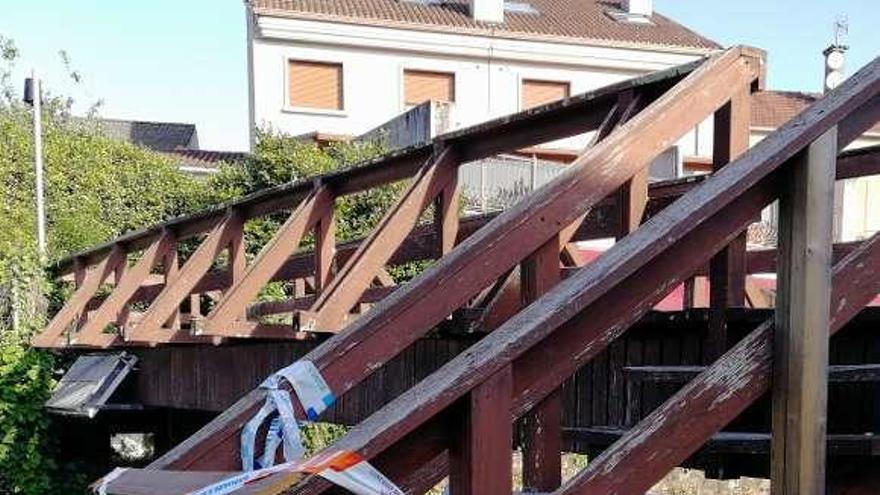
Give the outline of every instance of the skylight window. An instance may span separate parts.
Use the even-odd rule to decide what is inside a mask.
[[[524,2],[508,1],[504,3],[504,8],[505,12],[514,13],[518,13],[536,15],[540,13],[535,7],[528,3]]]

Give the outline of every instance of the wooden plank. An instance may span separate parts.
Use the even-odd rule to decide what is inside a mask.
[[[627,124],[627,132],[615,133],[585,153],[561,176],[498,217],[433,266],[407,284],[405,289],[382,301],[378,307],[320,346],[307,357],[319,367],[332,389],[340,396],[382,364],[520,261],[560,230],[618,188],[659,153],[727,100],[733,87],[750,83],[756,76],[759,61],[734,48],[703,65],[683,82],[662,96]],[[152,467],[195,466],[206,454],[214,462],[236,462],[235,435],[246,417],[256,408],[263,394],[255,392],[242,400],[195,436],[154,463]],[[782,162],[761,166],[752,163],[733,168],[735,183],[723,182],[726,187],[745,190],[757,180],[742,180],[740,169],[760,178]],[[716,201],[719,192],[713,188],[698,196],[704,203],[696,206],[712,209],[724,203]],[[424,300],[432,300],[432,305],[418,304]],[[593,263],[583,269],[588,271],[597,264]]]
[[[773,335],[773,321],[769,320],[742,340],[722,357],[642,421],[619,441],[596,458],[587,469],[568,482],[560,493],[570,494],[595,493],[644,493],[669,471],[695,452],[712,435],[716,433],[768,390],[771,382]],[[831,300],[830,335],[836,333],[880,291],[880,234],[876,236],[834,266],[834,290]]]
[[[315,293],[320,294],[330,283],[333,275],[336,250],[335,227],[336,227],[334,207],[331,203],[315,226],[315,238],[316,246],[314,250],[315,258]]]
[[[773,448],[771,458],[771,479],[773,493],[788,495],[807,493],[823,494],[825,487],[825,430],[827,411],[827,391],[829,298],[831,293],[832,231],[834,192],[834,171],[837,146],[837,128],[832,129],[808,147],[792,164],[790,177],[780,196],[779,263],[775,325],[773,407]]]
[[[457,174],[453,174],[448,184],[440,193],[434,201],[435,205],[434,225],[438,242],[437,258],[441,257],[451,251],[455,245],[459,229],[459,196],[457,184],[458,180]]]
[[[240,227],[242,220],[231,209],[227,216],[219,223],[203,241],[179,271],[173,283],[166,285],[147,310],[141,322],[125,334],[126,342],[136,341],[157,342],[163,341],[180,332],[163,330],[164,325],[173,317],[183,300],[189,296],[202,277],[207,273],[214,261],[221,252],[227,249],[233,237]]]
[[[170,231],[166,231],[164,235],[155,241],[143,254],[140,260],[120,278],[110,295],[92,315],[87,324],[83,326],[75,337],[71,340],[71,344],[86,346],[92,346],[105,347],[116,341],[119,336],[114,334],[103,334],[104,330],[128,304],[130,300],[141,284],[149,275],[151,271],[163,258],[170,249],[176,249],[176,239]]]
[[[233,280],[233,286],[223,297],[210,313],[204,323],[204,328],[197,330],[198,334],[225,336],[234,336],[230,331],[230,322],[242,319],[246,307],[258,293],[275,275],[289,255],[297,249],[302,239],[327,213],[333,203],[333,195],[327,188],[318,186],[313,193],[294,210],[272,239],[263,247],[255,260],[241,275],[240,280]]]
[[[337,331],[346,323],[347,315],[358,301],[378,272],[386,263],[416,225],[421,214],[445,188],[454,186],[458,163],[456,151],[450,148],[439,148],[435,156],[429,160],[397,202],[385,215],[375,229],[340,270],[333,282],[320,295],[311,310],[297,314],[296,323],[301,331]]]
[[[742,232],[733,242],[711,259],[709,272],[710,296],[710,316],[709,327],[704,358],[706,362],[712,362],[726,352],[728,345],[727,324],[725,317],[728,307],[743,307],[745,300],[745,280],[746,232]],[[743,88],[731,98],[732,99],[714,114],[714,138],[713,171],[718,170],[744,153],[750,147],[751,88]]]
[[[561,432],[562,410],[562,396],[558,389],[533,407],[523,418],[522,427],[523,440],[522,447],[523,489],[527,492],[543,492],[552,491],[561,485],[561,471],[562,437]],[[527,258],[521,266],[522,282],[522,303],[525,307],[537,300],[560,281],[560,264],[561,238],[557,235]]]
[[[110,275],[114,273],[120,263],[126,263],[125,250],[120,246],[116,246],[107,256],[94,266],[90,267],[78,276],[78,288],[71,297],[53,318],[44,330],[32,340],[31,344],[35,347],[54,347],[58,345],[65,332],[84,314],[87,304],[97,292]]]
[[[545,298],[547,305],[533,305],[478,343],[464,356],[458,358],[387,406],[337,443],[340,448],[381,450],[384,443],[453,402],[478,376],[493,372],[518,356],[531,359],[529,368],[515,367],[517,398],[515,402],[528,404],[547,393],[583,359],[588,359],[639,315],[645,302],[638,303],[620,291],[609,291],[609,282],[639,279],[629,290],[639,289],[648,301],[656,301],[671,287],[670,283],[697,267],[699,262],[670,255],[701,245],[710,253],[729,242],[772,197],[777,184],[772,180],[761,182],[755,179],[767,174],[796,153],[806,136],[810,137],[846,114],[844,110],[852,99],[824,100],[806,112],[804,120],[793,122],[688,196],[665,211],[661,216],[620,243],[618,247],[561,284]],[[587,312],[589,317],[566,323],[572,313],[586,305],[591,303],[604,310]],[[858,76],[849,90],[858,94],[875,89]],[[547,356],[571,355],[574,349],[583,349],[574,360],[551,360]],[[603,297],[588,296],[592,287],[601,287]],[[613,307],[614,300],[623,307],[636,308],[631,314]],[[563,331],[556,331],[553,339],[546,339],[556,327],[564,324]],[[597,321],[604,313],[617,316],[607,321]],[[541,342],[541,354],[530,347]],[[724,193],[743,188],[731,197]],[[553,310],[564,306],[564,314]],[[738,367],[735,380],[741,380]],[[667,254],[661,264],[660,253]],[[596,331],[584,329],[595,325]]]
[[[509,495],[512,490],[512,473],[511,444],[513,436],[513,429],[511,419],[511,398],[513,377],[511,367],[506,367],[498,371],[481,384],[472,390],[463,404],[464,408],[459,431],[450,448],[450,495]]]
[[[559,101],[461,129],[438,137],[437,141],[447,141],[467,151],[462,161],[476,160],[502,152],[526,147],[591,131],[598,127],[620,93],[631,89],[662,91],[698,68],[704,61],[699,60],[687,64],[629,79]],[[339,195],[357,193],[377,186],[411,177],[433,153],[433,142],[389,153],[384,156],[320,176],[320,181],[329,186]],[[91,264],[107,254],[116,242],[123,243],[133,250],[143,249],[159,236],[164,228],[172,228],[181,240],[211,230],[227,213],[225,208],[215,208],[176,218],[148,228],[126,234],[113,242],[91,248],[60,260],[54,268],[57,273],[65,274],[73,270],[74,260],[81,259]],[[311,192],[314,181],[310,178],[257,192],[230,204],[245,220],[286,208],[292,208]]]

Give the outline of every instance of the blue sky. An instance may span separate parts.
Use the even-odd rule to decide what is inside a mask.
[[[148,120],[196,122],[203,149],[244,149],[247,144],[247,109],[244,14],[241,0],[152,0],[148,2],[96,0],[44,0],[27,2],[0,0],[0,34],[14,39],[22,54],[16,72],[17,83],[32,66],[38,69],[52,90],[73,96],[83,109],[99,98],[104,100],[102,116]],[[770,60],[769,86],[774,89],[820,90],[822,78],[821,50],[831,42],[833,19],[842,14],[849,19],[850,73],[880,54],[880,36],[877,32],[880,0],[654,0],[657,10],[726,45],[744,43],[768,49]],[[68,80],[57,52],[67,50],[74,68],[83,74],[83,83],[75,86]]]

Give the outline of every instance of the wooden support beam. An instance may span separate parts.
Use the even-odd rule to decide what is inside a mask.
[[[178,277],[180,270],[179,255],[175,238],[175,244],[168,248],[162,259],[163,269],[163,281],[166,286],[172,283]],[[190,294],[190,312],[189,314],[190,322],[201,317],[200,308],[200,294]],[[181,320],[181,313],[179,305],[165,325],[174,330],[180,330]]]
[[[86,309],[88,303],[98,291],[103,283],[115,272],[119,264],[126,262],[125,250],[118,244],[107,256],[94,266],[77,272],[77,283],[78,287],[74,294],[58,312],[43,331],[32,340],[31,344],[35,347],[54,347],[64,343],[60,341],[73,325],[78,324]],[[116,316],[112,314],[111,319]]]
[[[315,258],[315,290],[316,294],[322,293],[325,288],[329,286],[333,275],[336,250],[335,228],[336,230],[335,211],[332,203],[326,210],[315,227],[315,233],[316,245],[314,250]]]
[[[512,491],[512,455],[511,445],[513,434],[513,427],[510,419],[513,376],[511,368],[507,367],[498,371],[471,392],[463,402],[462,418],[460,424],[461,431],[457,433],[450,449],[450,495],[509,495]]]
[[[834,196],[834,172],[837,144],[837,130],[835,126],[807,148],[792,165],[790,178],[780,197],[779,264],[775,326],[773,400],[773,437],[771,459],[771,477],[773,493],[783,495],[812,494],[821,495],[825,489],[825,438],[827,399],[829,301],[831,291],[832,227]]]
[[[524,417],[522,425],[523,435],[522,443],[523,459],[523,492],[546,492],[554,490],[561,485],[561,476],[562,434],[561,430],[562,414],[562,399],[560,391],[556,390],[540,402]],[[522,278],[522,303],[525,307],[536,301],[560,282],[560,237],[556,236],[542,246],[523,262],[521,270]]]
[[[774,328],[772,318],[749,334],[722,357],[644,419],[617,442],[607,449],[584,470],[567,483],[560,492],[567,495],[598,493],[644,493],[671,470],[693,454],[711,437],[769,390],[772,376]],[[834,289],[831,299],[830,335],[834,335],[880,292],[880,235],[876,235],[835,265],[833,281]]]
[[[455,245],[459,229],[459,197],[457,185],[458,181],[457,173],[455,173],[434,201],[434,225],[438,242],[437,258],[440,258],[452,250]]]
[[[176,249],[176,240],[172,232],[167,232],[146,249],[138,262],[117,279],[117,283],[110,295],[92,315],[90,319],[70,342],[76,345],[106,347],[119,339],[121,335],[104,333],[104,329],[119,315],[127,309],[130,300],[142,283],[149,275],[152,270],[167,254],[169,250]],[[120,331],[124,333],[126,324],[119,324]],[[122,261],[118,266],[128,264]]]
[[[243,319],[247,306],[273,277],[287,259],[298,247],[303,237],[319,223],[327,214],[328,210],[332,209],[333,199],[331,192],[325,188],[318,186],[291,214],[269,242],[265,245],[251,265],[241,271],[240,280],[233,280],[233,285],[213,309],[204,322],[204,328],[197,333],[220,336],[239,336],[234,333],[232,322]]]
[[[563,175],[503,213],[430,268],[408,283],[404,291],[399,291],[337,335],[323,343],[306,357],[316,364],[337,396],[343,394],[382,364],[405,348],[559,232],[614,191],[689,130],[729,100],[733,88],[750,84],[757,76],[760,62],[753,52],[737,47],[709,60],[677,86],[661,96],[627,124],[627,132],[615,133],[583,154]],[[236,434],[242,423],[262,402],[265,392],[254,391],[190,439],[155,462],[153,468],[237,463]],[[781,161],[761,167],[751,164],[739,168],[757,177],[768,173]],[[753,184],[737,176],[735,184],[724,183],[735,191]],[[699,206],[710,209],[717,203],[713,188],[711,200]],[[426,300],[433,301],[430,305],[419,304]]]
[[[208,271],[219,254],[227,249],[232,239],[239,230],[242,220],[238,214],[230,210],[222,221],[218,223],[189,258],[177,274],[173,283],[166,285],[147,310],[141,322],[125,335],[125,341],[162,342],[173,337],[179,337],[179,333],[163,327],[174,317],[180,305],[193,291],[193,289]]]
[[[340,270],[335,279],[317,299],[313,308],[297,315],[298,328],[302,331],[338,331],[346,322],[347,316],[380,270],[415,226],[421,214],[444,189],[454,184],[459,162],[454,150],[443,146],[426,164],[400,198],[397,203],[383,218],[377,227]]]
[[[729,345],[727,333],[726,311],[728,307],[743,307],[745,302],[745,260],[747,239],[745,230],[710,261],[709,287],[710,291],[709,301],[710,313],[709,331],[707,339],[706,362],[712,362],[724,353]],[[750,88],[746,87],[733,95],[730,101],[714,114],[714,138],[713,171],[717,171],[747,151],[750,144],[751,97]]]

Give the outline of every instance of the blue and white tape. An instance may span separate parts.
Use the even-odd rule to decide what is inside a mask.
[[[288,381],[310,420],[314,420],[335,401],[335,397],[315,365],[309,361],[299,361],[267,378],[261,386],[267,393],[266,401],[259,411],[244,427],[241,434],[241,445],[240,452],[243,471],[273,467],[278,446],[283,445],[284,459],[289,462],[301,459],[305,454],[299,426],[295,416],[289,394],[280,388],[281,379]],[[257,461],[254,453],[257,432],[266,419],[277,411],[278,416],[272,419],[266,438],[262,457]]]

